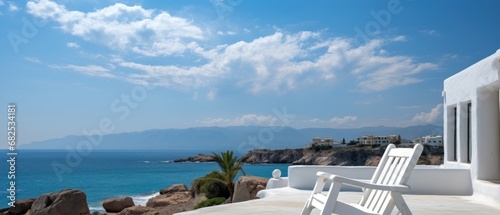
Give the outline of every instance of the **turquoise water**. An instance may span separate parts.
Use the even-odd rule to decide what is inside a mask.
[[[206,174],[211,171],[219,169],[215,163],[173,163],[172,160],[196,155],[199,151],[195,152],[187,151],[94,151],[87,154],[78,154],[66,151],[30,150],[19,150],[16,159],[16,199],[34,198],[43,194],[70,188],[83,190],[86,194],[91,211],[102,210],[102,203],[104,199],[121,196],[128,196],[133,197],[136,204],[144,205],[150,197],[155,196],[160,189],[178,183],[182,183],[190,187],[191,181]],[[287,164],[255,164],[251,165],[244,165],[244,169],[247,174],[269,178],[273,169],[280,169],[283,177],[287,175]],[[8,162],[0,162],[0,189],[0,193],[3,197],[0,208],[8,207],[8,195],[9,183],[8,174],[10,166]],[[1,151],[1,156],[8,161],[7,151]]]

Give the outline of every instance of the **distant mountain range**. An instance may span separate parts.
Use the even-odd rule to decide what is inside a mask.
[[[383,127],[385,126],[344,129],[326,128],[310,128],[298,129],[287,127],[243,126],[221,127],[201,127],[181,129],[162,129],[104,135],[100,136],[97,135],[89,136],[82,135],[78,136],[73,135],[61,138],[35,142],[21,146],[21,148],[28,149],[65,149],[69,146],[71,148],[85,150],[88,148],[109,150],[107,149],[152,150],[190,150],[211,151],[234,150],[240,154],[243,154],[252,149],[257,148],[279,149],[294,148],[301,148],[310,143],[313,137],[332,138],[336,141],[342,141],[343,137],[348,142],[364,135],[388,135],[392,134],[399,135],[404,139],[412,140],[425,135],[443,135],[443,128],[435,125],[418,125],[420,126],[400,127]]]

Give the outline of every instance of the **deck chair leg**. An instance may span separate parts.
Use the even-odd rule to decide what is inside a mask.
[[[304,206],[303,211],[302,209],[301,215],[310,215],[312,211],[313,208],[310,201],[312,200],[310,199],[309,199]]]
[[[312,211],[314,208],[313,204],[312,206],[312,201],[314,201],[314,195],[322,192],[326,182],[326,179],[319,177],[318,177],[312,194],[307,201],[302,210],[301,215],[309,215]]]
[[[320,214],[323,215],[330,215],[334,212],[334,208],[336,204],[342,183],[337,181],[333,181],[327,195],[327,200],[324,204]]]
[[[408,206],[402,196],[401,193],[397,192],[391,192],[391,195],[394,201],[396,206],[401,213],[403,215],[412,215],[412,214]]]

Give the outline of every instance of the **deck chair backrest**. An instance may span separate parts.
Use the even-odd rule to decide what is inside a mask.
[[[386,150],[371,180],[371,183],[385,185],[406,185],[413,170],[420,156],[423,149],[423,146],[419,144],[412,148],[397,148],[391,143],[386,149]],[[394,209],[394,202],[390,195],[389,191],[365,189],[363,198],[360,203],[361,206],[380,214],[386,214]]]

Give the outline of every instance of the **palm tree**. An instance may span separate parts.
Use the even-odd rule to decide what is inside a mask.
[[[229,151],[223,152],[221,152],[220,157],[217,153],[213,153],[213,157],[215,161],[221,169],[221,173],[223,177],[224,181],[228,188],[230,193],[230,197],[231,199],[234,193],[234,180],[238,173],[242,172],[245,176],[246,174],[243,169],[243,161],[242,159],[238,159],[238,157],[234,155],[233,151]]]
[[[219,154],[213,153],[212,157],[220,168],[220,171],[214,171],[201,178],[196,179],[193,183],[193,189],[198,193],[205,191],[207,195],[207,198],[219,196],[227,197],[223,195],[225,190],[220,190],[222,184],[229,192],[229,198],[233,199],[232,198],[234,191],[234,179],[240,172],[246,175],[243,169],[244,160],[239,158],[235,156],[233,151],[228,151]]]

